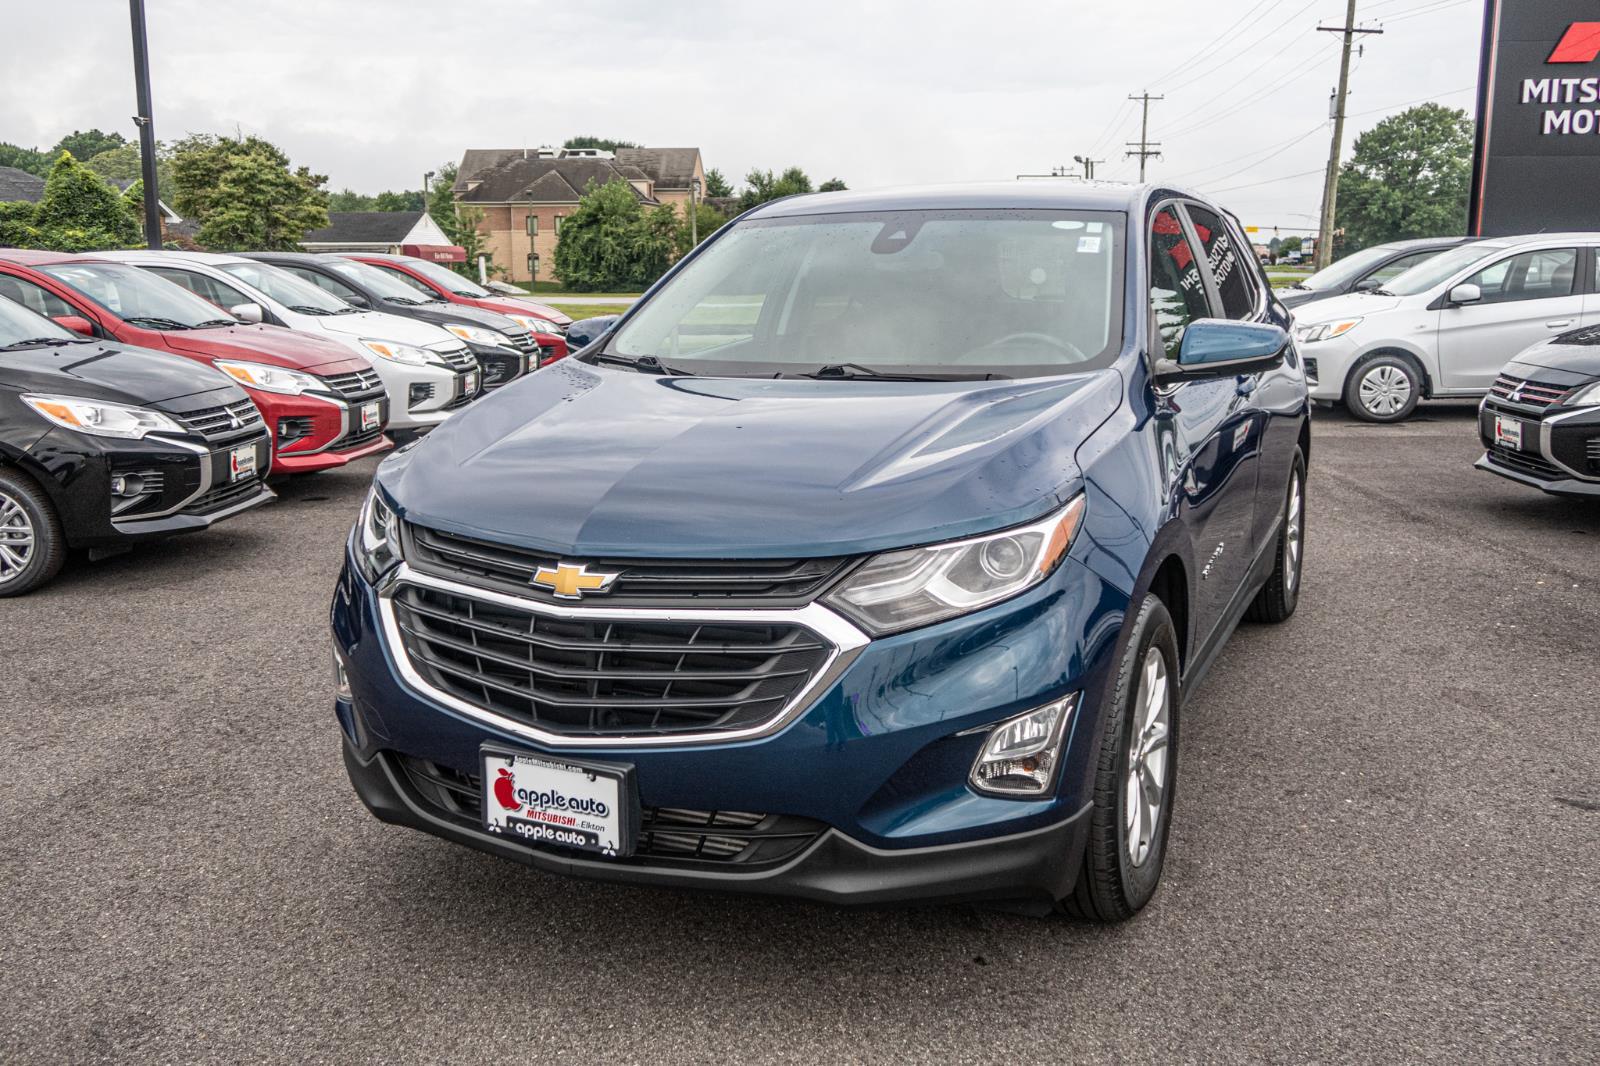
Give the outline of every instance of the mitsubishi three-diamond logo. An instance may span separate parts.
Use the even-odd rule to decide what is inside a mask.
[[[1546,63],[1577,64],[1588,64],[1600,56],[1600,22],[1575,22],[1569,27],[1548,58]]]

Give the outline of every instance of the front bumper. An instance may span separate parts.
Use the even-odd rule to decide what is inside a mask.
[[[1526,404],[1510,404],[1491,395],[1479,405],[1478,432],[1486,450],[1474,467],[1558,496],[1600,497],[1600,407],[1540,409]],[[1495,421],[1497,416],[1514,417],[1523,423],[1523,448],[1516,450],[1496,440]]]
[[[530,356],[514,348],[468,342],[468,347],[477,361],[481,373],[482,391],[492,391],[513,382],[526,374],[530,367]]]
[[[274,438],[272,475],[306,473],[339,467],[357,459],[387,450],[393,445],[383,436],[391,406],[387,394],[379,391],[346,400],[312,393],[291,396],[250,390],[250,394]],[[363,425],[363,410],[376,404],[378,416],[376,425]]]

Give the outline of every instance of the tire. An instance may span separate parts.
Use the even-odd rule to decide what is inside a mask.
[[[1305,462],[1298,446],[1294,454],[1289,485],[1287,489],[1276,550],[1277,556],[1276,564],[1269,578],[1247,609],[1244,618],[1249,622],[1275,624],[1283,622],[1293,614],[1297,606],[1303,560],[1305,517]]]
[[[1131,634],[1113,680],[1097,756],[1088,840],[1073,893],[1058,903],[1061,910],[1072,917],[1101,922],[1128,920],[1149,902],[1160,882],[1174,794],[1181,690],[1178,681],[1178,653],[1175,629],[1165,606],[1156,596],[1146,596],[1138,610]],[[1145,784],[1152,773],[1160,780],[1157,803],[1148,805],[1149,789],[1131,789],[1130,778]],[[1137,733],[1144,757],[1136,763],[1131,750]],[[1130,820],[1138,832],[1130,837]]]
[[[22,595],[35,589],[53,578],[61,568],[66,558],[66,547],[59,521],[49,500],[34,481],[17,471],[0,468],[0,598]]]
[[[1422,396],[1424,382],[1420,368],[1409,356],[1389,353],[1377,353],[1361,360],[1350,372],[1344,392],[1344,401],[1348,410],[1358,419],[1378,423],[1393,423],[1403,421],[1413,413]]]

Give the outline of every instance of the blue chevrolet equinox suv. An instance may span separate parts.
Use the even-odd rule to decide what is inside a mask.
[[[1293,614],[1300,585],[1310,418],[1303,364],[1237,220],[1207,200],[1175,189],[1052,182],[820,194],[774,201],[744,214],[697,248],[580,353],[499,391],[382,463],[351,537],[331,612],[343,755],[356,791],[375,816],[547,871],[611,881],[780,894],[834,902],[981,901],[1114,922],[1137,913],[1158,886],[1172,816],[1184,703],[1240,619],[1279,623]]]

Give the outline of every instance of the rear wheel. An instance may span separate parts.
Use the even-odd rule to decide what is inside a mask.
[[[1366,421],[1384,423],[1399,422],[1409,417],[1420,401],[1423,389],[1422,376],[1416,364],[1408,357],[1396,354],[1379,353],[1366,358],[1353,369],[1347,382],[1344,396],[1346,405],[1354,416]]]
[[[1169,613],[1158,598],[1148,595],[1140,606],[1128,644],[1115,675],[1098,755],[1088,844],[1073,894],[1061,901],[1061,908],[1072,916],[1103,922],[1123,921],[1136,913],[1151,899],[1161,878],[1174,792],[1180,700],[1176,635]]]
[[[31,591],[54,577],[64,562],[66,549],[57,518],[48,499],[29,478],[12,471],[0,468],[0,597],[15,596]]]
[[[1248,621],[1275,624],[1286,620],[1296,609],[1300,584],[1304,542],[1305,516],[1305,466],[1302,454],[1297,447],[1294,456],[1289,485],[1281,517],[1275,568],[1265,584],[1247,609],[1245,617]]]

